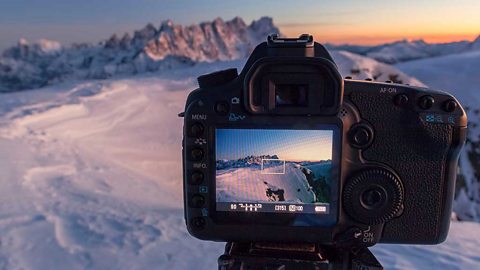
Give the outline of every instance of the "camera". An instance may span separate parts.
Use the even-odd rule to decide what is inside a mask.
[[[334,61],[326,49],[309,35],[302,35],[298,38],[282,38],[272,35],[254,49],[240,74],[233,68],[198,77],[199,88],[188,94],[184,113],[183,146],[184,204],[186,225],[190,234],[204,240],[239,242],[315,243],[324,245],[368,247],[376,243],[435,244],[445,240],[449,227],[459,153],[466,140],[467,117],[459,102],[449,93],[389,82],[380,82],[342,78]]]

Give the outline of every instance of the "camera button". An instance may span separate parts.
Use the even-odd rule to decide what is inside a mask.
[[[399,94],[395,96],[394,100],[394,104],[400,107],[406,106],[409,100],[408,96],[404,94]]]
[[[422,97],[421,97],[418,104],[421,109],[426,110],[431,108],[435,102],[434,98],[431,96],[427,95]]]
[[[205,219],[200,217],[196,217],[198,218],[193,218],[192,220],[192,224],[194,228],[199,229],[203,229],[205,225]]]
[[[203,159],[204,155],[204,151],[202,149],[198,148],[193,148],[190,153],[191,159],[195,161],[199,161],[199,160]]]
[[[372,129],[365,125],[360,124],[362,125],[355,126],[349,131],[349,135],[350,143],[353,147],[358,148],[364,148],[366,147],[372,142],[373,138],[373,133]]]
[[[221,101],[216,103],[214,108],[216,113],[218,113],[220,115],[227,115],[229,111],[229,106],[227,102]]]
[[[190,135],[193,137],[198,137],[202,135],[203,135],[204,131],[204,126],[202,124],[198,123],[195,123],[190,126]]]
[[[453,100],[446,100],[448,101],[444,102],[443,107],[444,111],[448,112],[452,112],[455,111],[455,110],[458,106],[457,102]]]
[[[191,207],[198,208],[202,207],[205,203],[205,199],[202,195],[198,194],[196,194],[191,197],[191,204],[190,202]]]
[[[198,171],[191,173],[190,182],[190,184],[197,185],[202,183],[204,179],[204,174],[202,172]]]

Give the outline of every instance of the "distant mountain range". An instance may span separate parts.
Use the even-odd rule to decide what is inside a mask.
[[[264,155],[256,156],[253,155],[242,158],[240,158],[236,160],[217,160],[216,163],[216,169],[218,170],[230,168],[242,168],[247,167],[256,166],[260,167],[263,159],[278,159],[280,158],[276,155]]]
[[[257,44],[265,40],[267,35],[280,32],[270,17],[263,17],[247,25],[241,18],[237,17],[229,21],[224,21],[218,18],[211,22],[205,22],[188,26],[175,25],[171,20],[163,21],[159,27],[149,24],[142,29],[134,32],[133,36],[126,34],[120,38],[115,34],[107,40],[96,45],[86,44],[75,44],[66,48],[56,41],[42,40],[30,43],[23,39],[19,41],[18,45],[6,50],[0,59],[0,92],[14,91],[41,87],[68,79],[104,79],[119,74],[135,74],[175,67],[192,65],[198,62],[208,62],[246,58]]]
[[[390,64],[419,59],[473,51],[480,49],[480,35],[473,42],[464,41],[445,43],[432,44],[421,40],[410,41],[404,40],[386,44],[373,46],[345,45],[340,45],[326,44],[327,48],[335,50],[343,50],[362,55],[372,58],[378,61]]]
[[[67,47],[58,42],[43,39],[32,43],[22,38],[17,45],[4,51],[0,59],[0,92],[6,92],[37,88],[57,83],[69,79],[104,79],[121,74],[129,75],[193,65],[199,62],[211,62],[246,58],[257,44],[264,41],[267,35],[280,32],[279,28],[274,24],[272,18],[263,17],[247,25],[241,18],[237,17],[227,22],[219,18],[209,22],[204,22],[188,26],[176,25],[170,20],[164,21],[157,27],[151,23],[131,35],[127,33],[120,37],[115,34],[99,44],[74,44]],[[406,40],[375,46],[339,45],[326,44],[328,49],[340,51],[346,51],[368,57],[384,63],[393,63],[476,50],[480,50],[480,37],[472,42],[464,41],[440,44],[430,44],[420,40],[411,42]],[[361,70],[351,69],[351,73],[356,76]],[[384,75],[385,79],[395,81],[389,74]],[[371,73],[371,77],[381,77],[381,73],[375,74]]]

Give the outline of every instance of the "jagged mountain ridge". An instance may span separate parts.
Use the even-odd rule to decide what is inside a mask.
[[[86,44],[75,44],[66,48],[56,41],[42,40],[30,43],[23,39],[19,41],[18,45],[6,50],[0,59],[0,92],[14,91],[41,87],[72,78],[77,79],[103,79],[119,74],[134,74],[191,65],[197,62],[210,62],[214,61],[246,58],[256,45],[264,40],[267,35],[280,32],[270,17],[263,17],[247,25],[240,17],[227,21],[218,18],[211,22],[205,22],[188,26],[176,25],[170,20],[163,21],[159,27],[149,24],[142,29],[134,32],[133,36],[127,33],[121,39],[115,34],[105,41],[96,45]]]
[[[244,167],[257,166],[261,166],[263,158],[264,159],[279,159],[278,155],[273,154],[275,155],[264,155],[256,156],[252,155],[241,158],[234,160],[217,160],[216,162],[216,166],[217,170],[228,168],[237,168]]]
[[[372,46],[350,45],[339,45],[327,44],[328,49],[343,50],[369,57],[381,62],[391,64],[413,60],[434,57],[471,51],[480,50],[480,34],[473,42],[463,41],[444,43],[428,43],[423,40],[412,40],[414,41],[402,40],[385,44]]]

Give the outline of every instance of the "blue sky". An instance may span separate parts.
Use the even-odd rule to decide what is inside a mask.
[[[286,35],[296,35],[303,32],[313,33],[320,42],[330,41],[337,43],[377,43],[387,40],[422,37],[432,40],[446,40],[471,39],[480,33],[480,0],[459,0],[455,1],[439,0],[418,1],[406,0],[397,2],[376,0],[367,2],[363,1],[265,0],[240,0],[232,1],[208,0],[196,1],[174,0],[170,1],[162,0],[84,0],[80,1],[66,0],[0,0],[0,50],[16,43],[19,38],[24,37],[30,40],[45,38],[57,40],[66,43],[86,41],[95,42],[108,38],[113,32],[120,34],[138,29],[151,22],[158,26],[163,19],[172,19],[175,23],[189,24],[212,19],[219,16],[225,19],[241,16],[248,23],[264,15],[271,16]]]
[[[251,155],[278,155],[279,159],[284,159],[288,161],[315,161],[332,159],[332,147],[333,131],[329,130],[270,130],[248,129],[216,129],[216,157],[218,160],[225,159],[230,160],[242,158]]]

